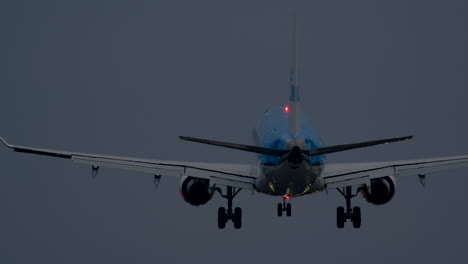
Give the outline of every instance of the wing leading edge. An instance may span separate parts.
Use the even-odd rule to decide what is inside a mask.
[[[10,144],[0,137],[0,141],[7,147],[17,152],[47,156],[69,159],[80,164],[90,165],[96,168],[102,167],[113,168],[164,176],[189,176],[208,179],[214,184],[229,186],[246,189],[253,189],[255,184],[255,179],[252,166],[248,165],[240,164],[208,163],[176,161],[168,161],[106,155],[82,153],[30,147],[14,145]]]

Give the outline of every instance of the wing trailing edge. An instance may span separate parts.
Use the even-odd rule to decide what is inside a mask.
[[[73,154],[73,153],[62,151],[57,151],[45,149],[28,147],[22,146],[18,146],[10,144],[3,138],[0,135],[0,141],[7,147],[11,149],[16,152],[32,154],[49,156],[62,158],[71,159]]]

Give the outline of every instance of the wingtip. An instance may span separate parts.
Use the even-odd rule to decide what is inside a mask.
[[[13,146],[9,144],[8,144],[4,138],[0,136],[0,141],[2,141],[2,142],[6,147],[10,148]]]

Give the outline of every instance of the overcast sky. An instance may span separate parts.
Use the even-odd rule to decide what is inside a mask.
[[[295,11],[299,15],[303,77],[302,103],[324,142],[329,145],[415,134],[413,141],[328,155],[328,162],[393,160],[463,154],[468,154],[467,84],[468,56],[468,3],[463,0],[329,1],[75,1],[34,1],[2,0],[0,4],[0,135],[15,144],[87,152],[162,159],[246,163],[255,161],[255,155],[180,141],[178,134],[251,144],[251,128],[267,107],[287,103],[292,15]],[[336,207],[345,203],[336,191],[293,199],[293,217],[276,217],[276,205],[281,199],[243,191],[234,204],[243,208],[243,228],[235,231],[231,224],[224,231],[217,228],[217,208],[227,203],[217,196],[205,206],[197,208],[186,204],[179,195],[177,179],[163,178],[158,190],[154,190],[152,176],[103,168],[97,178],[92,180],[90,168],[65,160],[14,153],[0,147],[0,263],[146,263],[179,262],[220,263],[259,262],[280,263],[289,262],[334,263],[347,260],[363,263],[399,263],[413,261],[420,263],[466,262],[468,238],[468,169],[439,173],[428,176],[426,188],[421,187],[417,178],[397,179],[397,194],[387,206],[372,206],[359,197],[352,202],[362,208],[362,228],[356,231],[348,223],[344,230],[336,229]]]

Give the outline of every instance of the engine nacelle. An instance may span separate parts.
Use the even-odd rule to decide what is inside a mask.
[[[212,193],[210,189],[209,179],[202,179],[189,176],[185,176],[181,178],[180,192],[185,201],[190,204],[194,206],[198,206],[206,204],[212,197]]]
[[[366,185],[361,188],[361,193],[364,199],[368,202],[375,205],[382,205],[388,203],[393,197],[395,193],[395,181],[393,177],[388,176],[383,178],[371,179],[371,186],[370,191]]]

